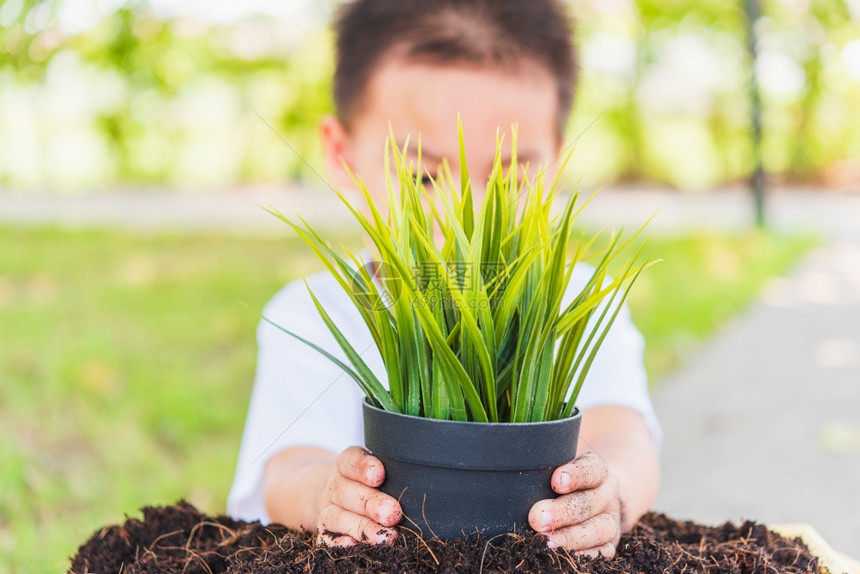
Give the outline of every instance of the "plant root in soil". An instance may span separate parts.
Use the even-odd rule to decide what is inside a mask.
[[[593,559],[546,547],[546,537],[532,532],[507,534],[488,539],[476,533],[449,542],[423,538],[403,527],[392,547],[360,544],[342,549],[315,545],[313,533],[294,531],[280,525],[237,521],[224,516],[208,517],[184,501],[173,506],[143,509],[143,520],[130,518],[122,525],[109,526],[93,534],[73,558],[69,572],[75,574],[121,573],[126,574],[251,574],[388,572],[501,573],[523,572],[618,573],[731,573],[735,574],[820,573],[817,560],[799,540],[788,540],[751,521],[710,528],[690,522],[676,521],[657,513],[646,514],[632,532],[622,537],[615,559]]]

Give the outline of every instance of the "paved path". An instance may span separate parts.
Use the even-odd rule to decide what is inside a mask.
[[[72,226],[118,226],[137,229],[220,229],[243,234],[274,234],[286,232],[286,226],[261,208],[270,204],[289,215],[300,213],[316,225],[355,225],[348,212],[330,190],[271,185],[229,190],[178,193],[166,191],[125,191],[77,196],[9,193],[0,189],[0,223],[8,222],[36,224],[49,222]],[[751,200],[746,190],[730,189],[710,193],[690,194],[656,190],[632,190],[611,188],[601,192],[584,213],[583,219],[597,225],[640,224],[659,209],[650,229],[655,232],[694,228],[741,229],[749,226],[752,220]],[[776,229],[793,230],[819,230],[860,240],[860,193],[797,190],[772,193],[768,200],[769,224]]]
[[[175,192],[156,190],[120,190],[82,195],[63,195],[32,193],[5,193],[0,189],[0,225],[4,222],[19,224],[57,224],[69,227],[119,227],[138,230],[214,230],[246,235],[267,235],[288,233],[288,227],[275,217],[265,211],[264,207],[273,206],[288,215],[300,213],[314,224],[338,225],[348,220],[349,212],[329,190],[309,189],[289,185],[277,186],[273,185],[224,190]]]
[[[666,436],[663,455],[664,479],[657,508],[674,516],[714,523],[748,517],[768,523],[809,522],[837,549],[852,556],[860,556],[860,243],[837,240],[810,253],[788,277],[773,281],[750,312],[730,323],[660,387],[654,399]]]

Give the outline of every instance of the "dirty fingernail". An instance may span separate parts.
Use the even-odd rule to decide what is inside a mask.
[[[370,483],[375,483],[377,479],[377,472],[375,466],[369,466],[365,471],[365,476],[366,480]]]
[[[379,530],[376,535],[376,544],[383,544],[387,542],[390,536],[389,531],[385,530]]]
[[[543,511],[541,518],[541,526],[543,530],[550,528],[553,520],[552,513],[548,511]]]
[[[393,505],[389,502],[382,502],[378,508],[378,512],[381,522],[386,523],[391,522],[393,517],[394,509]]]
[[[570,485],[572,481],[571,475],[565,472],[562,472],[560,475],[559,480],[561,488],[567,489]]]

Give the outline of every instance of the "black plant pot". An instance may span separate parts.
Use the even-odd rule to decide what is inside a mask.
[[[581,416],[577,408],[569,419],[537,423],[483,423],[446,421],[416,417],[387,412],[364,401],[365,446],[385,465],[386,478],[380,489],[399,500],[405,516],[401,524],[414,529],[416,525],[423,536],[453,539],[478,530],[489,536],[528,529],[528,511],[537,500],[557,497],[549,485],[554,468],[575,458]]]

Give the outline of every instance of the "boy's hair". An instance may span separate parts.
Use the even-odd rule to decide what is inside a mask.
[[[372,74],[385,57],[395,53],[410,61],[433,64],[462,64],[482,66],[516,67],[528,63],[537,63],[550,72],[555,80],[558,99],[557,123],[559,134],[563,132],[571,107],[577,76],[577,60],[573,45],[572,25],[560,0],[350,0],[340,8],[335,23],[337,53],[334,80],[334,98],[339,118],[348,126],[360,106]]]

